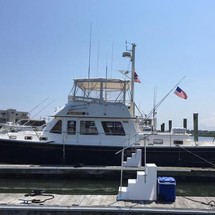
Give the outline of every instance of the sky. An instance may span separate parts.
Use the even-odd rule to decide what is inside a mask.
[[[118,70],[126,70],[130,68],[129,60],[121,57],[126,48],[125,42],[128,42],[127,48],[130,48],[130,43],[136,43],[136,54],[135,69],[142,83],[135,83],[135,101],[140,110],[146,115],[152,110],[154,101],[158,102],[185,76],[183,80],[179,85],[187,94],[188,100],[180,99],[172,91],[157,110],[158,129],[161,123],[165,123],[167,128],[169,120],[172,120],[174,128],[183,126],[183,119],[187,117],[189,129],[193,129],[193,113],[199,113],[199,129],[206,130],[215,130],[215,96],[214,92],[215,78],[215,0],[209,0],[85,0],[0,0],[0,109],[4,110],[11,108],[29,112],[32,118],[48,117],[58,107],[66,103],[68,95],[72,87],[73,79],[87,77],[89,62],[89,46],[91,40],[90,73],[91,77],[105,77],[107,67],[109,77],[125,79]],[[91,39],[90,41],[90,25],[91,27]]]

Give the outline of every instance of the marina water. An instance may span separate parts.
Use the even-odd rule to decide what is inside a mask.
[[[15,179],[0,179],[0,193],[24,193],[22,194],[29,193],[35,189],[44,190],[46,193],[59,194],[95,195],[97,194],[104,195],[117,195],[119,186],[119,181],[115,180],[106,180],[102,179],[98,180],[94,179],[93,180],[79,179],[51,179],[53,178],[47,179],[28,179],[19,178]],[[177,181],[176,190],[176,195],[181,196],[215,196],[214,182],[206,182],[184,181]],[[126,185],[127,181],[122,182]]]

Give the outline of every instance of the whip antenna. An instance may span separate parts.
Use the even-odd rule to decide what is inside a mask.
[[[90,23],[90,35],[89,48],[89,58],[88,71],[88,80],[90,78],[90,74],[91,60],[91,43],[92,29],[92,23]]]
[[[89,49],[89,57],[88,72],[88,81],[90,77],[90,69],[91,63],[90,65],[91,61],[91,43],[92,29],[92,21],[90,24],[90,34]],[[90,90],[89,87],[90,89],[89,84],[89,80],[88,82],[88,95],[89,97]]]

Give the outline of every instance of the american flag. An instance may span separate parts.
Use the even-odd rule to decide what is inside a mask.
[[[186,93],[179,87],[177,87],[174,93],[179,97],[185,99],[187,99],[188,98]]]
[[[134,72],[134,82],[141,83],[141,82],[136,72]]]

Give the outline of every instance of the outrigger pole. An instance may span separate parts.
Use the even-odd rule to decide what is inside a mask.
[[[185,75],[170,91],[155,105],[154,106],[152,111],[148,114],[146,118],[152,117],[150,116],[153,115],[153,120],[155,120],[156,111],[158,108],[164,101],[175,88],[185,79]],[[153,130],[155,129],[156,131],[156,127],[154,128],[153,126]],[[152,123],[155,124],[155,122]]]

